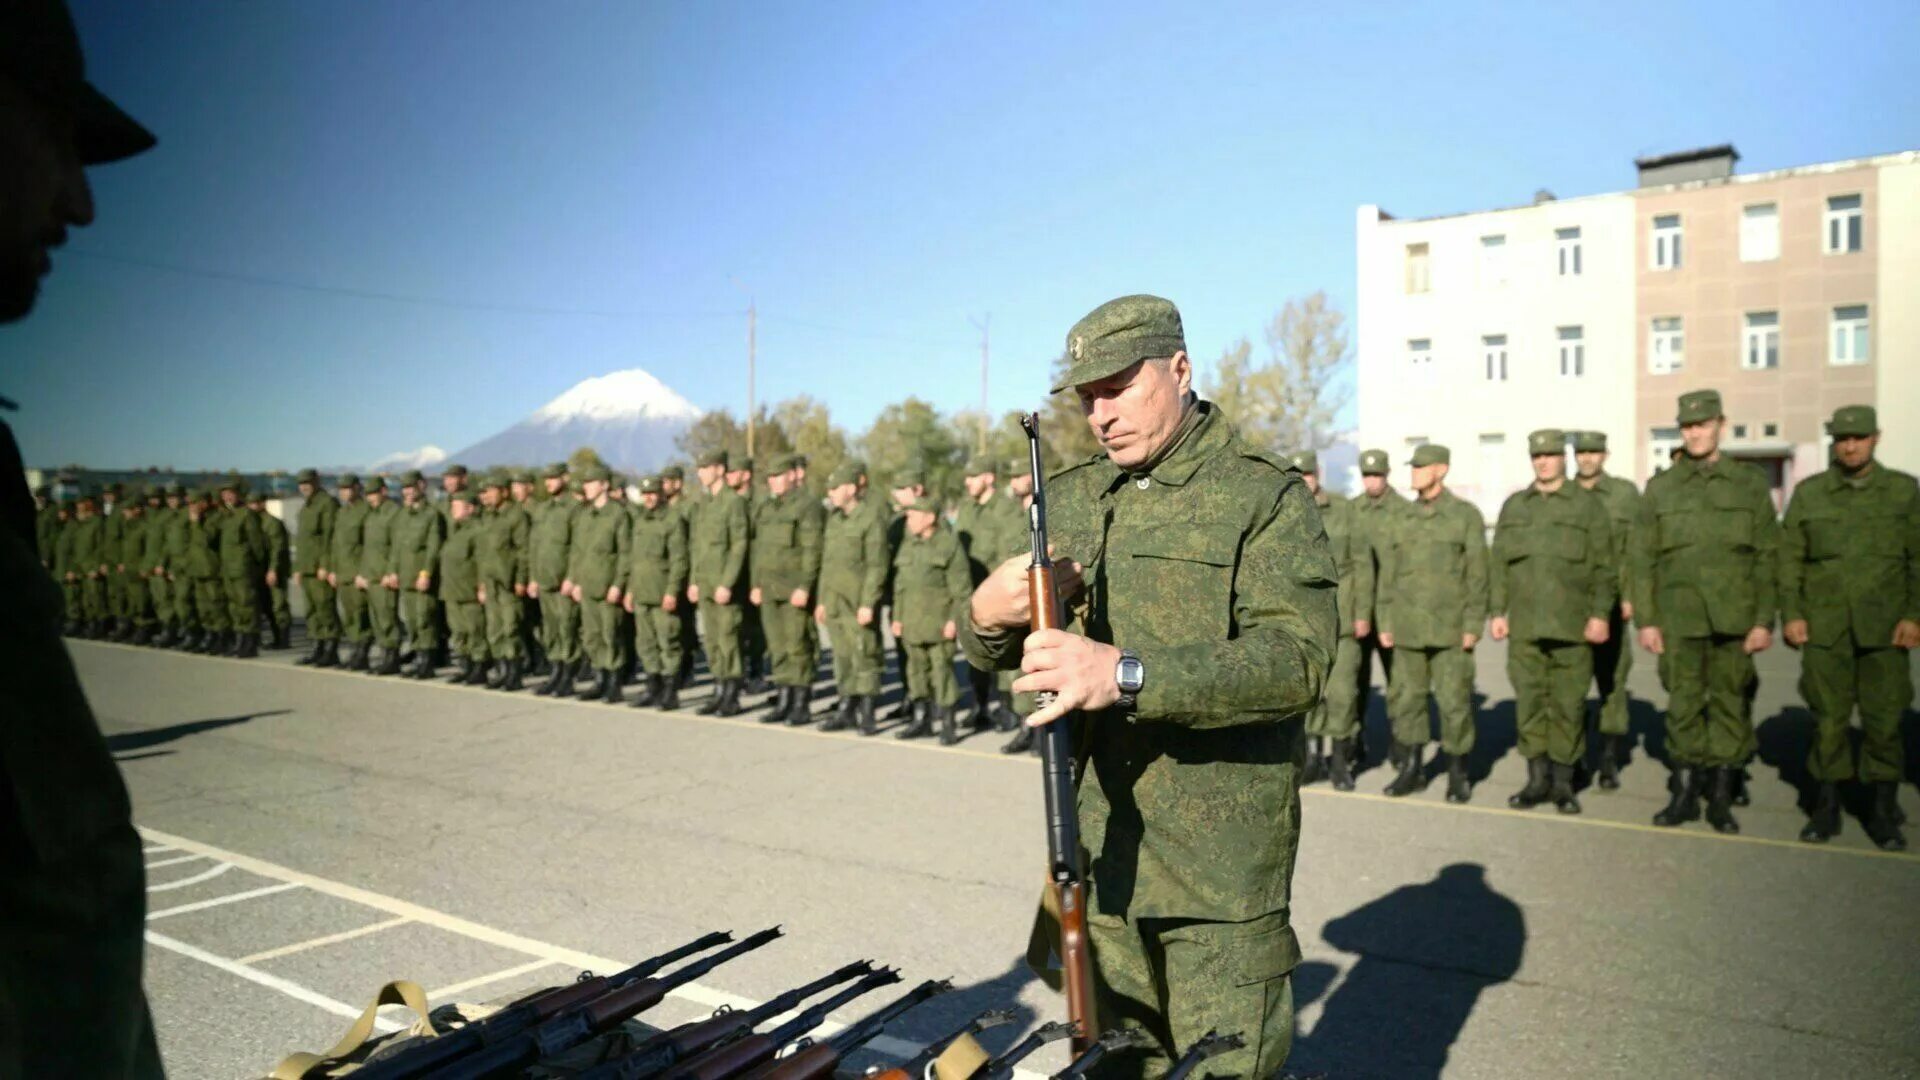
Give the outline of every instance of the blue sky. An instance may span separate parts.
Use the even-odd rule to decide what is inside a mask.
[[[1033,403],[1072,320],[1117,293],[1152,290],[1178,301],[1198,360],[1259,329],[1288,297],[1322,287],[1352,310],[1354,207],[1372,202],[1409,217],[1524,202],[1541,186],[1567,196],[1629,187],[1633,156],[1732,140],[1751,171],[1920,147],[1920,4],[1860,3],[1838,16],[1807,4],[1620,5],[1549,15],[1533,5],[518,3],[439,0],[385,4],[74,1],[94,80],[161,136],[156,152],[93,173],[101,220],[59,252],[37,316],[0,332],[0,392],[23,403],[12,419],[30,462],[258,468],[357,463],[429,442],[454,450],[503,428],[583,377],[643,365],[702,408],[745,403],[743,283],[761,309],[759,398],[814,393],[856,432],[887,402],[915,393],[951,410],[978,400],[978,341],[967,317],[992,313],[995,411]]]

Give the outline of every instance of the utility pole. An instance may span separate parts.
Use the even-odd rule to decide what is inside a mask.
[[[969,317],[969,321],[981,332],[980,398],[982,419],[977,450],[983,456],[987,451],[992,418],[988,403],[989,369],[990,346],[989,339],[990,312],[980,320],[975,320]]]

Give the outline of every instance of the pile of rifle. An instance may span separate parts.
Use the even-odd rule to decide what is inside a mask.
[[[608,1033],[662,1001],[670,991],[782,936],[777,926],[734,943],[730,933],[716,932],[612,975],[584,976],[576,983],[536,993],[472,1024],[372,1057],[355,1072],[356,1080],[468,1080],[515,1076]],[[832,1011],[876,989],[901,981],[897,971],[859,960],[751,1009],[729,1010],[649,1036],[623,1054],[577,1074],[585,1080],[830,1080],[850,1054],[907,1011],[952,987],[946,982],[928,981],[830,1037],[815,1042],[806,1035],[824,1023]],[[871,1080],[920,1080],[932,1062],[956,1042],[1015,1019],[1009,1010],[989,1011],[926,1047],[915,1059],[893,1069],[869,1073]],[[1009,1080],[1017,1063],[1046,1043],[1074,1034],[1074,1025],[1054,1022],[1041,1027],[1007,1053],[973,1069],[970,1080]],[[1078,1077],[1111,1050],[1135,1044],[1132,1032],[1114,1032],[1097,1039],[1060,1077]],[[1180,1078],[1204,1057],[1238,1044],[1237,1037],[1210,1037],[1192,1050],[1173,1075]],[[828,995],[764,1032],[759,1026],[821,994]],[[688,961],[666,975],[658,972],[682,961]],[[695,960],[687,958],[724,946]]]

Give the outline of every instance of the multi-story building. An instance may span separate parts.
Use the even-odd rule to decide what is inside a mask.
[[[1687,390],[1711,386],[1722,392],[1730,422],[1726,450],[1766,467],[1779,494],[1826,463],[1825,419],[1838,404],[1876,404],[1887,432],[1880,457],[1897,468],[1920,468],[1920,314],[1906,298],[1920,297],[1920,152],[1742,175],[1732,172],[1738,155],[1727,146],[1640,160],[1637,190],[1561,201],[1543,193],[1532,206],[1426,219],[1398,220],[1369,205],[1358,211],[1360,443],[1401,453],[1422,441],[1444,442],[1454,451],[1450,483],[1490,512],[1528,477],[1523,435],[1542,425],[1606,431],[1613,448],[1613,469],[1644,482],[1678,443],[1674,401]]]

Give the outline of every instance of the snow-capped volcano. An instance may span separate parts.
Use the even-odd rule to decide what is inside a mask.
[[[647,371],[635,367],[584,380],[552,400],[509,429],[449,456],[450,460],[475,468],[502,466],[537,466],[564,459],[582,446],[591,446],[614,468],[641,473],[661,468],[676,457],[676,440],[702,412]]]

